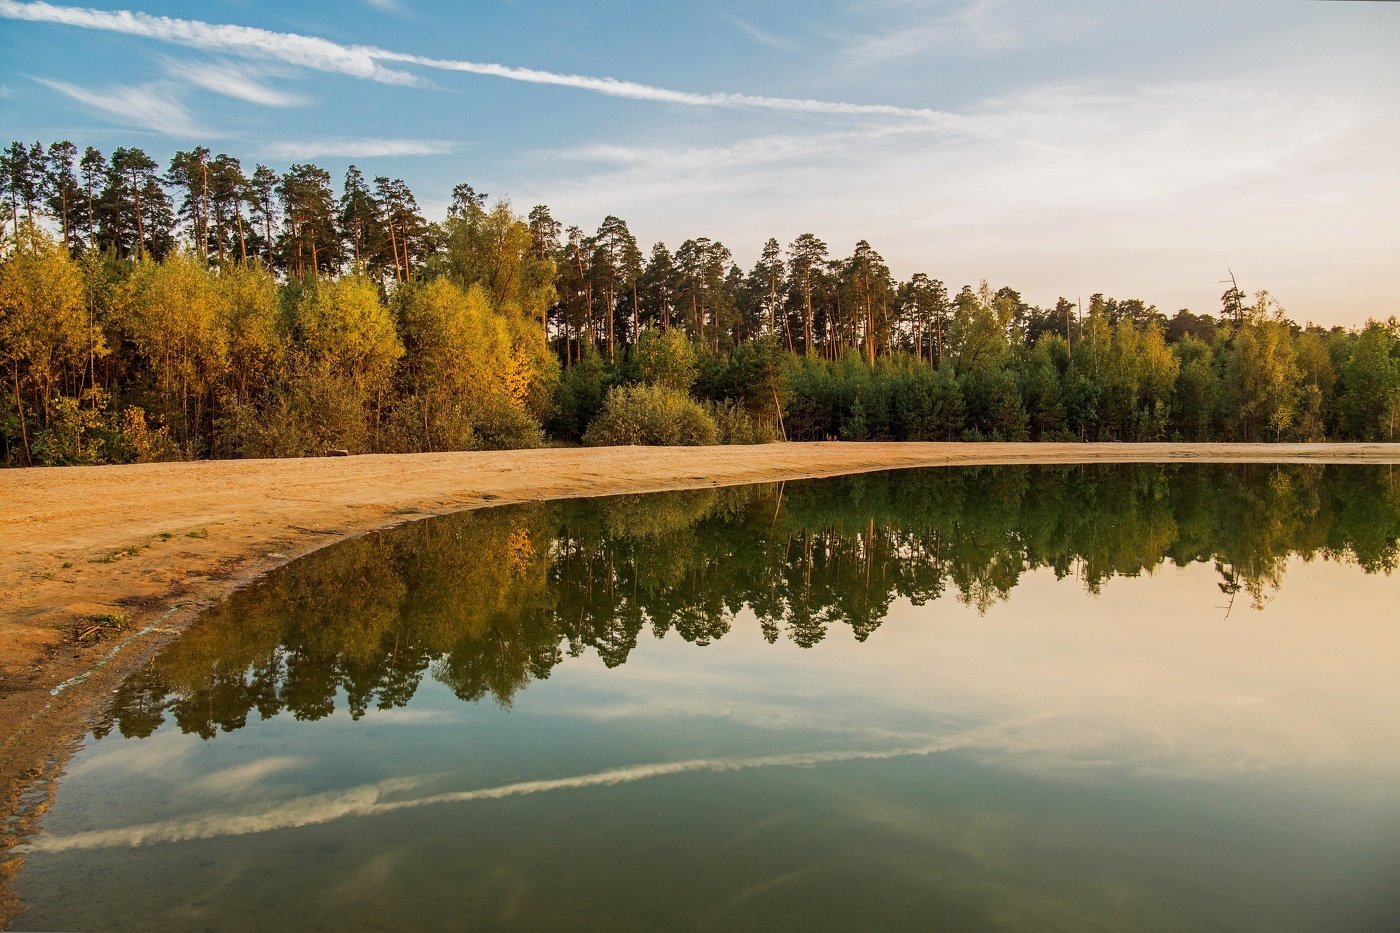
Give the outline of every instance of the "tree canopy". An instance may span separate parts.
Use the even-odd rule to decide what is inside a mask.
[[[644,250],[624,219],[609,214],[593,232],[561,224],[543,204],[521,216],[507,202],[458,184],[445,218],[429,220],[405,182],[350,166],[338,188],[328,171],[302,162],[280,172],[202,147],[174,153],[165,169],[139,147],[103,152],[64,142],[9,145],[0,157],[0,332],[0,463],[99,463],[133,458],[310,454],[326,448],[405,451],[536,444],[582,438],[615,389],[655,385],[690,395],[722,441],[772,439],[1395,440],[1400,432],[1400,324],[1394,317],[1351,329],[1299,326],[1266,291],[1249,297],[1232,279],[1218,309],[1165,314],[1144,300],[1094,294],[1086,304],[1061,297],[1051,309],[1032,306],[1012,287],[973,282],[954,289],[925,271],[899,281],[872,243],[859,239],[845,256],[811,233],[766,241],[746,273],[726,245],[704,235]]]

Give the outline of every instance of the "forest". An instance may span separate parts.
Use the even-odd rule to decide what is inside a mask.
[[[1400,323],[1393,317],[1354,328],[1299,326],[1265,290],[1249,296],[1231,278],[1216,310],[1167,314],[1141,299],[1094,295],[1036,308],[1010,286],[949,285],[921,271],[899,281],[872,245],[861,239],[844,258],[812,233],[764,243],[751,270],[741,269],[726,245],[704,236],[643,250],[623,219],[608,215],[593,233],[557,221],[543,204],[523,215],[465,183],[454,188],[446,217],[429,221],[403,180],[366,176],[352,164],[340,183],[315,164],[294,164],[282,173],[201,147],[176,153],[164,167],[140,148],[93,149],[66,142],[9,145],[0,163],[0,463],[15,466],[195,459],[532,447],[552,443],[617,444],[759,443],[775,440],[1395,440],[1400,432]]]
[[[817,481],[506,506],[419,521],[317,551],[273,573],[214,608],[117,692],[109,728],[128,736],[150,736],[169,716],[181,729],[207,738],[286,711],[298,719],[321,719],[344,697],[352,715],[405,706],[428,676],[467,702],[491,698],[502,704],[570,659],[591,650],[610,668],[624,664],[648,635],[706,646],[744,625],[757,625],[764,639],[809,648],[828,638],[876,639],[896,599],[923,605],[951,599],[982,612],[1006,600],[1027,575],[1045,571],[1097,594],[1118,578],[1144,576],[1163,566],[1209,565],[1215,573],[1221,617],[1264,608],[1283,587],[1291,559],[1331,560],[1388,575],[1400,562],[1400,479],[1387,467],[1172,465],[970,468],[885,472]]]

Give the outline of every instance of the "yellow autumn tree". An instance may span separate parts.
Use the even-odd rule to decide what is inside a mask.
[[[214,388],[228,374],[229,344],[224,312],[226,298],[217,279],[200,258],[188,253],[176,253],[159,262],[143,257],[130,279],[125,328],[132,343],[149,368],[158,391],[161,411],[175,423],[177,439],[188,455],[199,454],[209,420]]]
[[[529,349],[536,342],[524,330],[521,317],[495,310],[485,289],[479,283],[466,289],[442,276],[427,283],[403,288],[396,294],[396,312],[407,351],[402,367],[403,394],[395,418],[396,446],[403,449],[460,449],[474,444],[493,447],[535,445],[542,441],[535,406],[537,397],[548,398],[548,380],[554,371]]]
[[[247,401],[266,388],[281,366],[287,343],[279,327],[279,293],[276,278],[261,265],[239,264],[223,271],[219,276],[221,301],[219,310],[222,326],[226,334],[229,364],[228,391],[237,401]]]
[[[25,463],[31,462],[30,428],[48,425],[54,398],[62,392],[75,397],[82,392],[82,365],[90,350],[90,337],[80,269],[63,248],[35,226],[23,223],[15,235],[11,249],[0,265],[0,364],[6,369]]]

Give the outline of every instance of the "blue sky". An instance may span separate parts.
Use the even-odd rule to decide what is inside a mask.
[[[348,163],[408,180],[430,215],[441,215],[452,186],[462,180],[525,209],[546,202],[561,221],[592,230],[608,212],[624,217],[643,243],[704,235],[721,239],[748,265],[765,239],[814,232],[842,254],[866,237],[901,277],[923,270],[956,287],[982,279],[1019,288],[1035,304],[1095,293],[1144,298],[1166,309],[1215,310],[1228,267],[1247,291],[1268,288],[1296,318],[1331,324],[1400,314],[1400,170],[1400,3],[1286,1],[1214,2],[927,0],[582,3],[553,0],[412,0],[129,2],[84,6],[0,0],[0,136],[111,147],[139,144],[161,160],[196,143],[279,168],[300,160],[317,161],[339,177]]]

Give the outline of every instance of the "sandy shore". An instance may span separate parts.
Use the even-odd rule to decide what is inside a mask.
[[[723,448],[638,448],[570,449],[267,461],[233,461],[0,471],[0,792],[33,785],[62,764],[65,742],[80,734],[120,679],[204,608],[273,567],[334,541],[416,517],[499,503],[801,478],[900,467],[970,464],[1180,461],[1241,461],[1400,462],[1400,445],[868,444],[822,443]],[[96,645],[78,645],[73,638],[75,624],[112,612],[129,618],[127,630]],[[86,678],[54,696],[54,688],[75,678]]]

